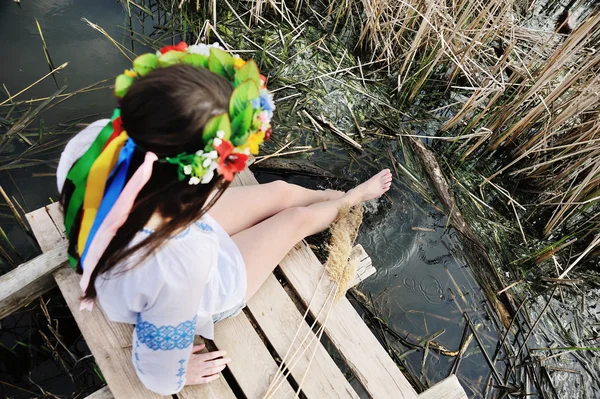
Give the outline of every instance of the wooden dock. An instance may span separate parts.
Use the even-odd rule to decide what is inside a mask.
[[[318,313],[327,302],[333,285],[325,278],[319,283],[324,268],[306,243],[300,242],[279,265],[286,282],[282,283],[272,274],[240,315],[215,324],[215,340],[209,343],[212,348],[225,349],[232,360],[224,377],[205,385],[186,387],[175,396],[182,399],[199,398],[227,399],[239,397],[264,398],[281,363],[292,344],[292,354],[301,345],[300,354],[284,364],[291,374],[284,379],[272,398],[295,398],[301,383],[301,393],[309,399],[320,398],[358,398],[359,394],[353,387],[359,383],[369,397],[403,399],[462,399],[467,397],[455,376],[451,376],[423,393],[417,394],[348,300],[344,297],[329,311]],[[0,319],[28,303],[57,284],[65,299],[108,385],[88,398],[94,399],[123,398],[127,399],[160,397],[143,386],[137,377],[131,361],[131,346],[133,326],[109,321],[98,305],[90,312],[79,311],[80,288],[78,283],[80,278],[67,264],[67,247],[61,213],[56,203],[27,214],[27,218],[44,254],[0,277]],[[335,362],[303,316],[310,302],[310,317],[324,325],[324,334],[334,345],[341,358]],[[356,284],[375,272],[370,260],[362,248],[356,247],[361,258]],[[251,172],[246,171],[236,176],[236,184],[258,184]],[[341,361],[351,373],[352,385],[338,365]],[[299,329],[301,339],[294,339]],[[309,338],[301,346],[303,337]]]

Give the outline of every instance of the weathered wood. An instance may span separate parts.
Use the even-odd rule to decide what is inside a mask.
[[[362,320],[360,316],[344,296],[332,310],[325,326],[325,331],[360,382],[373,398],[416,398],[417,394],[373,334]],[[323,307],[330,292],[332,283],[328,280],[318,284],[323,268],[321,264],[305,242],[301,242],[280,262],[280,266],[286,277],[306,306],[312,300],[311,308],[314,316]],[[252,173],[243,172],[238,175],[240,180],[244,184],[258,184]]]
[[[28,304],[50,289],[55,286],[51,273],[63,264],[66,260],[67,248],[66,243],[60,243],[48,252],[29,261],[21,265],[0,277],[0,319]]]
[[[335,306],[332,310],[325,325],[325,331],[358,379],[373,398],[416,398],[416,393],[406,379],[348,300],[344,297]],[[329,279],[318,284],[323,267],[308,246],[302,242],[290,251],[280,264],[282,271],[302,300],[306,305],[312,300],[311,310],[314,315],[325,305],[333,284]],[[323,315],[320,320],[324,319]]]
[[[66,239],[66,233],[64,223],[64,217],[59,203],[55,202],[45,207],[48,214],[52,220],[56,228],[64,239]]]
[[[55,281],[51,273],[58,268],[64,261],[56,263],[57,259],[54,252],[53,255],[46,255],[21,265],[10,272],[0,277],[0,318],[5,317],[16,310],[29,304],[38,297],[56,286]],[[64,228],[58,202],[46,208],[41,208],[27,214],[26,218],[32,228],[37,232],[39,244],[43,252],[56,248],[66,253],[66,245],[60,245],[64,240]],[[49,211],[60,216],[60,225],[56,226],[54,220],[49,216]],[[57,235],[56,230],[62,226],[62,233]]]
[[[54,221],[50,216],[48,212],[47,207],[43,207],[27,214],[26,218],[29,223],[41,249],[45,252],[53,248],[58,244],[65,241],[64,233],[59,231]]]
[[[258,399],[264,396],[278,367],[271,355],[250,322],[247,316],[242,312],[238,316],[226,319],[216,324],[214,342],[219,349],[227,351],[227,356],[233,358],[228,366],[246,396],[250,399]],[[275,398],[294,398],[294,392],[288,382],[284,381]]]
[[[417,397],[420,399],[468,399],[468,398],[463,388],[460,384],[456,376],[452,375],[438,383],[426,391],[422,393]]]
[[[114,399],[114,397],[108,386],[106,386],[88,396],[84,399]]]
[[[218,379],[208,384],[197,385],[191,386],[187,386],[176,395],[180,399],[235,399],[236,397],[224,378],[223,378],[222,374]]]
[[[340,370],[307,324],[289,296],[272,273],[255,295],[250,300],[247,305],[254,318],[264,334],[281,359],[286,355],[298,328],[301,330],[293,344],[290,356],[299,348],[301,349],[295,357],[288,356],[286,366],[291,369],[292,375],[297,382],[301,381],[305,373],[307,373],[305,381],[301,390],[310,398],[324,397],[329,398],[359,398]],[[316,347],[316,354],[312,363],[309,368],[310,359]],[[304,344],[300,345],[308,334],[309,337]],[[278,390],[274,397],[278,397]],[[304,349],[308,349],[302,354]]]
[[[367,278],[376,273],[376,268],[372,265],[372,261],[371,259],[362,246],[363,245],[357,244],[352,250],[351,256],[359,256],[359,263],[357,269],[357,274],[353,281],[349,285],[349,287],[354,287]]]
[[[328,171],[313,165],[306,161],[302,161],[289,159],[269,158],[256,163],[255,163],[250,166],[251,170],[261,171],[281,174],[284,173],[290,173],[298,175],[311,176],[322,178],[336,178],[337,176]]]

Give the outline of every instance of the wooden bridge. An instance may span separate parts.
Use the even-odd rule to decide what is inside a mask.
[[[300,242],[279,265],[285,280],[283,284],[272,274],[240,315],[216,324],[214,341],[206,343],[212,349],[225,349],[232,360],[222,377],[207,385],[186,387],[175,396],[182,399],[199,398],[224,399],[240,397],[264,398],[282,361],[290,373],[271,398],[295,398],[300,384],[301,394],[308,398],[358,398],[367,395],[372,398],[415,399],[462,399],[467,397],[455,376],[449,377],[423,393],[418,395],[347,299],[343,298],[326,314],[317,314],[329,298],[332,282],[319,281],[324,269],[306,243]],[[57,285],[65,299],[108,385],[87,398],[95,399],[122,398],[127,399],[160,397],[143,386],[137,377],[131,361],[131,346],[133,326],[109,321],[98,305],[90,312],[79,311],[79,276],[67,265],[67,248],[62,215],[56,203],[27,214],[27,218],[42,250],[43,254],[0,277],[0,319],[22,307]],[[324,324],[324,333],[342,358],[335,361],[303,316],[310,302],[310,317]],[[362,247],[354,250],[361,258],[356,284],[376,272]],[[236,178],[236,184],[258,184],[251,172],[245,171]],[[289,347],[294,353],[303,339],[294,339],[298,330],[301,338],[308,337],[298,355],[291,361],[285,360]],[[340,361],[345,369],[351,371],[349,379],[339,367]]]

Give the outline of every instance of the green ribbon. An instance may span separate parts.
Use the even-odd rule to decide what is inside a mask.
[[[64,220],[67,237],[71,238],[70,234],[77,215],[83,204],[86,188],[87,178],[91,167],[102,151],[106,143],[113,132],[113,126],[112,121],[120,116],[120,109],[116,108],[112,116],[110,121],[100,132],[92,144],[82,157],[78,159],[70,170],[66,179],[71,181],[75,187],[67,207]],[[76,260],[71,256],[68,257],[72,267],[76,265]]]

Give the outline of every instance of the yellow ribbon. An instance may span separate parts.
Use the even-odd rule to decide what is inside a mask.
[[[99,207],[103,198],[106,184],[108,177],[118,160],[120,152],[128,138],[127,132],[122,131],[118,137],[112,139],[93,164],[89,172],[86,184],[86,189],[84,199],[82,220],[78,238],[78,252],[81,257],[84,250],[90,231],[92,227]]]

